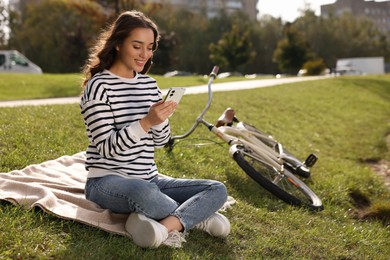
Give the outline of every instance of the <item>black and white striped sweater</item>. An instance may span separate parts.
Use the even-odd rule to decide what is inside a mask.
[[[145,132],[139,122],[148,112],[151,105],[161,100],[162,95],[154,79],[146,75],[138,74],[132,79],[122,78],[106,70],[95,75],[90,79],[85,88],[80,102],[81,110],[87,130],[87,134],[90,142],[87,151],[86,169],[90,172],[88,177],[101,177],[110,174],[119,175],[130,178],[140,178],[150,180],[158,174],[154,159],[154,148],[163,146],[168,142],[170,134],[170,128],[168,120],[159,125],[152,127],[149,132]]]

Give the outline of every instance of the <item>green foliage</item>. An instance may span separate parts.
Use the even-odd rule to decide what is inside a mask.
[[[256,54],[252,49],[252,45],[250,41],[248,32],[241,32],[240,28],[234,24],[230,32],[224,33],[218,43],[216,44],[211,43],[209,47],[211,52],[210,56],[210,60],[224,68],[225,70],[229,70],[236,71],[239,66],[246,63],[250,62],[251,58],[252,60]]]
[[[304,34],[300,33],[293,25],[287,24],[284,31],[284,37],[278,44],[276,49],[274,53],[274,58],[277,63],[279,68],[282,72],[286,72],[294,75],[302,68],[303,64],[311,58],[313,54],[310,48],[309,42],[305,40]]]
[[[390,76],[379,76],[343,77],[283,85],[267,88],[214,93],[214,101],[205,119],[213,122],[228,105],[234,107],[239,119],[250,123],[271,134],[285,145],[289,151],[303,159],[310,152],[317,153],[319,160],[308,183],[310,187],[324,200],[325,211],[315,213],[286,205],[273,197],[249,178],[228,155],[228,146],[214,144],[221,142],[204,127],[198,128],[192,136],[177,143],[171,154],[163,149],[157,151],[156,160],[160,172],[176,177],[217,179],[226,184],[229,194],[238,201],[225,214],[231,222],[231,235],[222,241],[197,230],[190,231],[182,248],[177,249],[162,247],[152,250],[141,249],[133,244],[128,238],[111,234],[73,221],[63,220],[38,210],[30,210],[0,202],[0,258],[9,259],[303,259],[371,259],[386,260],[390,254],[390,232],[380,219],[356,219],[354,204],[349,196],[350,191],[358,190],[372,201],[374,210],[388,214],[390,193],[375,173],[363,162],[367,160],[390,159],[390,154],[384,142],[384,136],[389,133],[390,89]],[[7,108],[0,109],[0,172],[6,172],[67,154],[73,154],[85,149],[87,138],[78,106],[73,105]],[[191,126],[207,99],[207,94],[185,96],[176,112],[170,119],[173,134],[181,134]]]
[[[325,69],[327,69],[326,65],[322,59],[317,59],[313,60],[310,60],[304,63],[302,68],[306,70],[306,75],[311,76],[315,75],[319,75],[323,73]]]
[[[120,0],[51,0],[33,1],[20,0],[20,2],[29,8],[22,8],[22,14],[10,13],[8,22],[12,30],[9,44],[0,48],[17,49],[43,68],[45,72],[78,72],[83,64],[87,54],[87,50],[101,29],[119,13],[125,10],[138,9],[144,12],[157,22],[162,36],[159,49],[155,54],[153,67],[151,72],[161,74],[171,70],[182,70],[202,74],[206,74],[216,60],[223,71],[236,68],[240,73],[264,73],[275,74],[281,71],[288,73],[295,74],[308,59],[322,58],[328,67],[334,67],[337,59],[351,57],[384,56],[386,61],[390,60],[388,33],[379,32],[374,24],[366,19],[346,14],[339,17],[333,16],[326,18],[316,16],[313,10],[307,9],[292,23],[285,24],[282,20],[271,17],[263,17],[257,21],[252,21],[246,16],[239,12],[227,14],[223,12],[210,20],[202,9],[199,13],[173,7],[166,1],[162,4],[157,4],[152,1]],[[223,46],[223,42],[228,40],[226,34],[234,35],[233,27],[238,27],[243,37],[241,44],[237,39],[232,46]],[[211,53],[210,45],[221,49],[220,54]],[[240,51],[240,45],[249,47]],[[218,41],[226,37],[218,47]],[[232,52],[221,52],[225,48]]]
[[[5,27],[8,26],[9,20],[9,8],[7,8],[4,1],[0,1],[0,49],[5,47],[4,46],[6,45],[6,38]]]
[[[253,49],[256,53],[256,55],[252,61],[247,64],[246,69],[247,73],[256,73],[260,72],[270,74],[275,74],[278,70],[276,63],[272,62],[273,58],[273,53],[276,48],[277,44],[283,35],[281,28],[283,27],[282,20],[269,17],[269,18],[260,20],[257,24],[252,26],[250,35],[253,45]]]
[[[321,57],[329,67],[334,67],[338,58],[358,57],[383,56],[388,60],[390,54],[388,51],[388,34],[381,33],[372,22],[362,17],[355,17],[347,13],[337,17],[333,16],[326,18],[315,16],[313,12],[308,11],[294,22],[294,27],[299,31],[303,33],[317,57]]]
[[[105,24],[106,19],[102,8],[97,4],[91,1],[61,0],[44,0],[37,3],[32,3],[28,4],[26,14],[22,18],[20,26],[14,29],[14,36],[11,42],[17,49],[21,51],[36,63],[41,66],[44,72],[75,72],[79,71],[87,57],[87,50],[90,43]]]
[[[172,10],[167,7],[154,14],[154,18],[161,28],[162,38],[159,44],[159,48],[154,57],[155,63],[152,70],[153,73],[165,73],[165,72],[178,69],[191,72],[203,73],[207,73],[212,64],[208,60],[208,53],[205,47],[208,43],[208,36],[206,32],[207,31],[208,23],[206,18],[195,14],[187,10]],[[173,12],[175,15],[171,16]]]

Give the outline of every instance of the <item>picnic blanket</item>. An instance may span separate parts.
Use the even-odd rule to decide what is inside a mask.
[[[6,173],[0,173],[0,200],[8,201],[16,205],[24,206],[29,208],[38,207],[48,213],[63,219],[73,220],[79,222],[96,227],[105,231],[125,236],[129,236],[124,228],[128,215],[126,214],[117,214],[102,208],[93,202],[86,199],[84,193],[84,188],[88,173],[85,169],[84,164],[86,157],[85,152],[81,152],[70,156],[66,155],[56,159],[37,164],[30,165],[21,170],[16,170]],[[222,209],[226,209],[236,202],[230,197]]]

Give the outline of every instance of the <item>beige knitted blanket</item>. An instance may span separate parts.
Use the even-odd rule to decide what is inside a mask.
[[[0,173],[0,200],[5,200],[17,205],[24,206],[30,208],[35,207],[39,207],[46,212],[64,219],[74,220],[89,225],[99,228],[108,232],[128,236],[124,228],[128,215],[113,213],[107,209],[103,209],[93,202],[86,200],[84,193],[84,188],[87,177],[87,172],[84,167],[85,157],[85,152],[81,152],[71,156],[63,156],[57,159],[44,162],[40,164],[30,165],[21,170],[16,170],[6,173]],[[229,199],[222,209],[226,209],[236,202],[230,196]]]

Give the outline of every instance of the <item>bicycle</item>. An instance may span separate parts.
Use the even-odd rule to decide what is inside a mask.
[[[310,169],[316,162],[318,158],[314,154],[310,154],[303,163],[290,153],[284,150],[283,145],[271,136],[251,125],[240,121],[235,115],[235,111],[231,108],[227,108],[214,125],[205,120],[204,116],[209,109],[212,101],[212,91],[211,87],[213,80],[216,79],[219,68],[215,65],[209,77],[208,88],[208,100],[206,105],[202,112],[196,119],[194,124],[188,131],[181,135],[172,136],[166,147],[170,152],[173,148],[175,140],[186,138],[196,129],[199,124],[203,124],[213,133],[220,138],[230,146],[229,153],[246,174],[268,191],[288,204],[307,207],[314,210],[323,210],[323,205],[321,200],[297,175],[304,178],[310,177]]]

